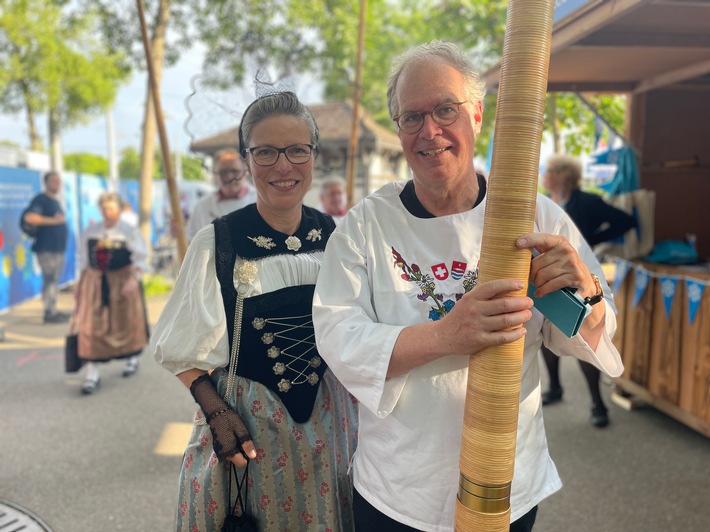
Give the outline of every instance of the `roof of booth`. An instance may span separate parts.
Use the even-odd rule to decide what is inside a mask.
[[[567,0],[575,9],[561,14],[559,5],[556,11],[552,39],[548,91],[603,92],[642,92],[673,85],[695,85],[710,90],[710,0]],[[500,62],[483,74],[489,89],[496,90],[500,74]]]

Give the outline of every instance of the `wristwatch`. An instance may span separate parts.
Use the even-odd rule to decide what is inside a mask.
[[[591,273],[591,276],[596,286],[597,290],[596,295],[584,298],[584,303],[591,306],[596,304],[603,300],[603,291],[601,283],[597,275]]]

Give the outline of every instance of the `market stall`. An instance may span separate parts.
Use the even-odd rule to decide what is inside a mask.
[[[626,143],[637,155],[641,188],[655,192],[654,227],[655,241],[694,239],[699,257],[698,264],[687,266],[658,265],[638,260],[619,262],[615,281],[620,324],[615,341],[627,366],[624,375],[615,381],[618,393],[641,399],[689,426],[710,437],[710,288],[710,266],[703,262],[710,256],[710,224],[708,220],[710,193],[710,67],[710,2],[701,0],[559,0],[555,11],[548,91],[625,93],[628,97]],[[489,90],[496,90],[501,66],[497,65],[484,74]]]

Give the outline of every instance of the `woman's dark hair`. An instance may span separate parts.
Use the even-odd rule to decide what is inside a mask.
[[[261,97],[250,104],[244,113],[238,130],[239,144],[239,152],[245,160],[248,146],[254,126],[266,119],[273,116],[284,115],[293,116],[302,120],[310,129],[311,143],[317,147],[319,139],[319,130],[314,118],[306,106],[301,103],[293,92],[280,92]]]

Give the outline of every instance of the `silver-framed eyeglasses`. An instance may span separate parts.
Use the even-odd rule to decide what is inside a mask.
[[[459,116],[461,105],[469,102],[462,101],[460,102],[445,102],[437,105],[430,112],[416,111],[407,111],[393,118],[400,130],[405,133],[411,134],[419,132],[423,127],[427,115],[430,115],[435,123],[440,126],[448,126],[455,122]]]
[[[277,163],[280,154],[284,154],[288,161],[293,164],[303,164],[307,162],[311,159],[312,153],[315,148],[314,144],[295,144],[282,148],[278,148],[270,146],[256,146],[248,148],[245,151],[251,155],[255,163],[260,166],[271,166]]]

